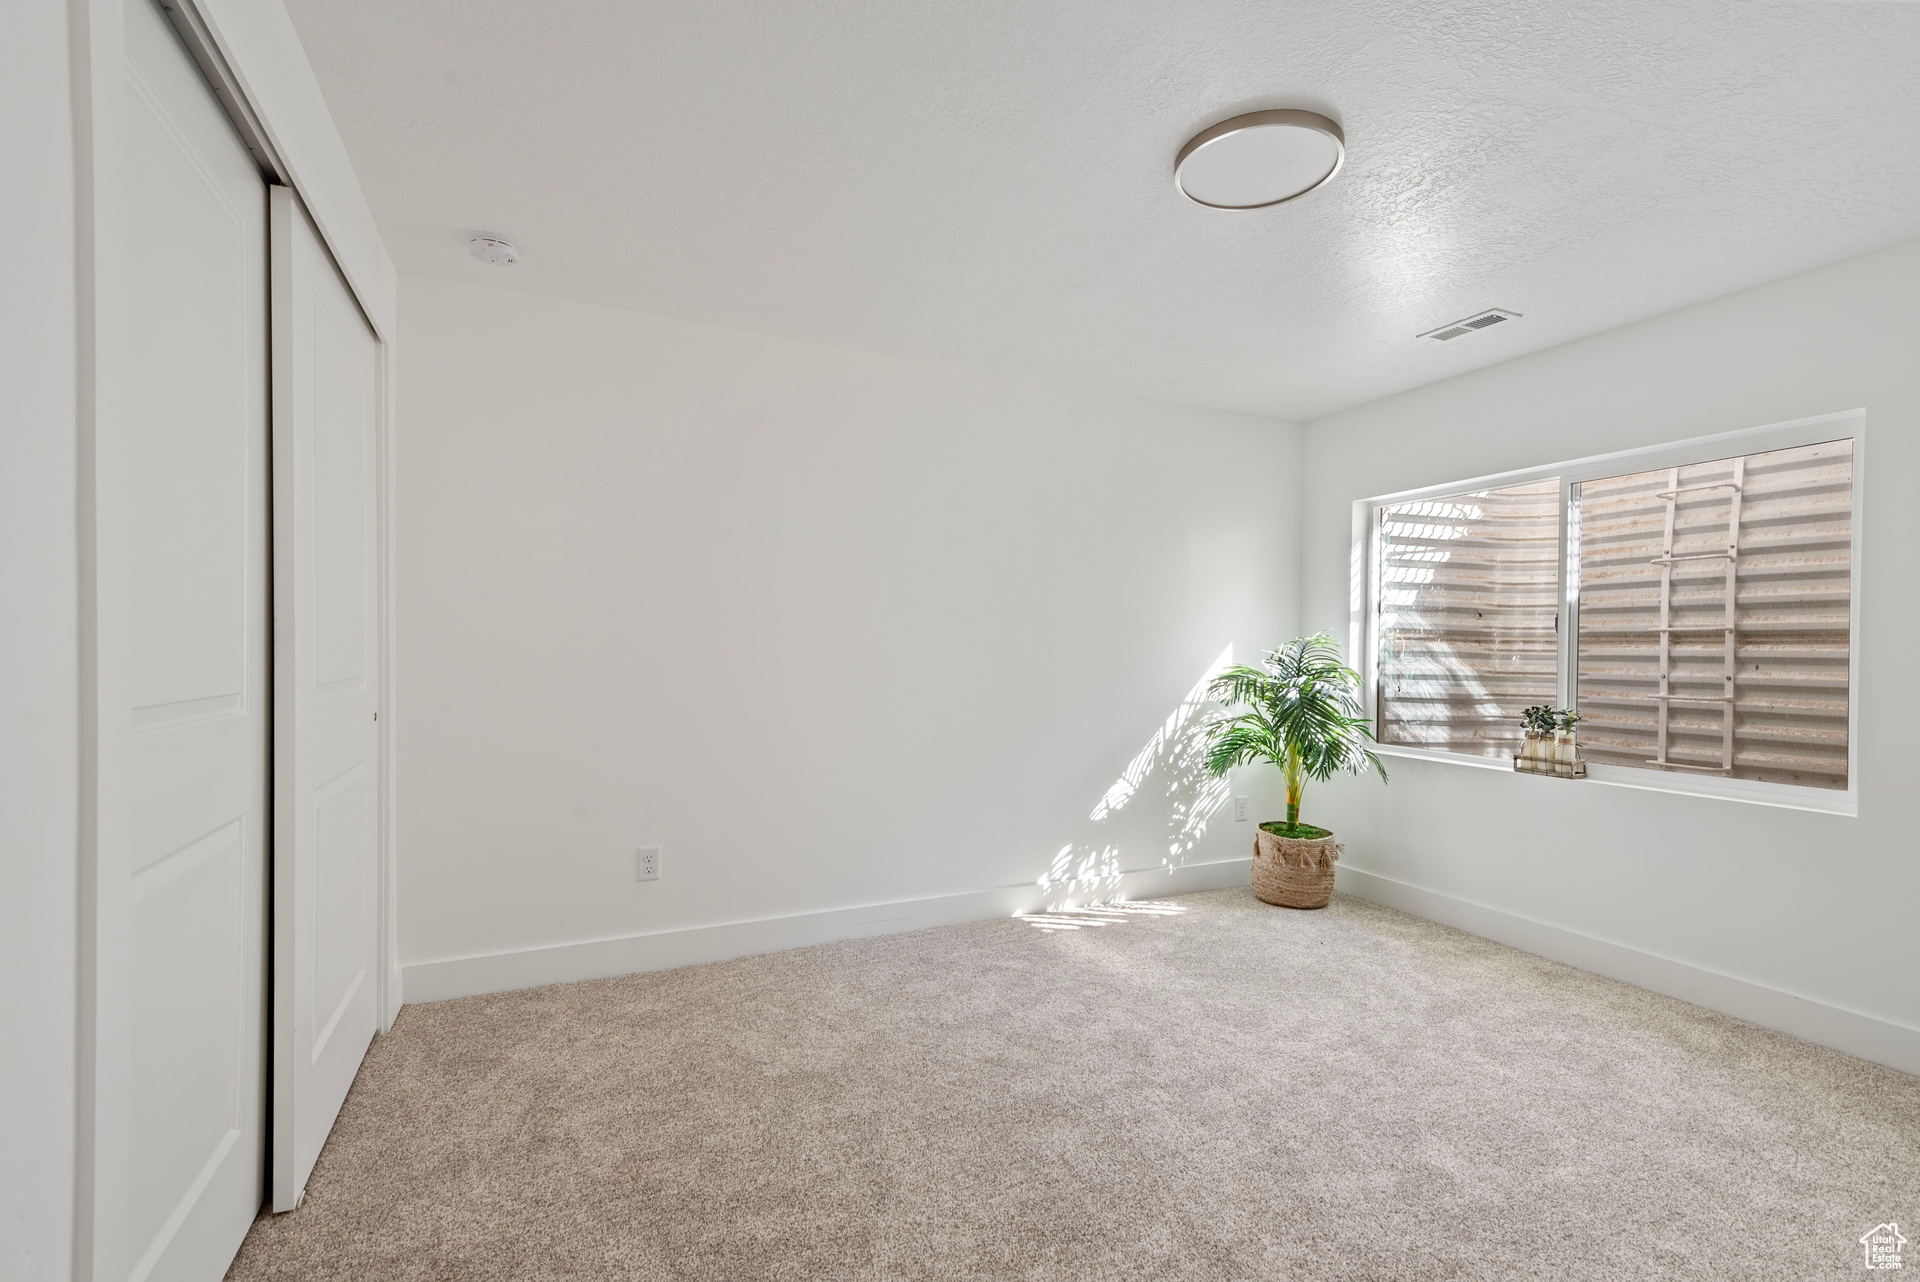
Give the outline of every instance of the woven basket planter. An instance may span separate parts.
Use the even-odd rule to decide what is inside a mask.
[[[1316,839],[1302,839],[1282,837],[1257,828],[1252,869],[1252,888],[1257,898],[1269,904],[1304,909],[1322,908],[1328,904],[1335,882],[1334,865],[1342,848],[1332,835]]]

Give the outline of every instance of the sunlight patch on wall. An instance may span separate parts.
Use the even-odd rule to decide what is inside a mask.
[[[1170,870],[1179,866],[1205,835],[1211,817],[1227,804],[1231,781],[1214,777],[1205,769],[1205,714],[1216,705],[1206,698],[1207,687],[1234,659],[1230,644],[1212,662],[1129,763],[1089,814],[1088,822],[1103,825],[1120,813],[1153,777],[1164,779],[1168,829],[1159,867]],[[1124,868],[1119,844],[1096,836],[1061,846],[1037,884],[1051,893],[1049,908],[1110,901],[1119,894],[1122,876],[1130,869]]]
[[[1204,692],[1214,678],[1232,662],[1232,648],[1230,644],[1213,662],[1201,678],[1148,741],[1094,808],[1088,818],[1097,822],[1122,809],[1133,796],[1149,772],[1181,735],[1192,719],[1209,705]]]

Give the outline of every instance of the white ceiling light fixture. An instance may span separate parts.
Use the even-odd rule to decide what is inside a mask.
[[[469,253],[480,262],[498,266],[514,266],[519,259],[520,249],[516,242],[506,237],[489,233],[482,233],[471,236],[468,242]]]
[[[1344,161],[1344,136],[1339,124],[1317,113],[1293,108],[1252,112],[1217,123],[1195,136],[1180,150],[1175,163],[1175,183],[1182,193],[1199,204],[1222,209],[1259,209],[1302,196],[1332,178]]]

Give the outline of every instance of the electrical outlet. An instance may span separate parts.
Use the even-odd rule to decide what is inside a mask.
[[[637,849],[637,881],[651,881],[660,879],[662,858],[661,846],[648,846]]]
[[[1234,818],[1236,822],[1243,822],[1248,820],[1248,807],[1249,799],[1245,796],[1235,796],[1234,801]]]

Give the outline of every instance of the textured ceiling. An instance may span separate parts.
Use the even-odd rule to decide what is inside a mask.
[[[1513,4],[1398,0],[1057,0],[1050,2],[495,0],[288,0],[399,269],[861,348],[1044,374],[1156,397],[1305,418],[1920,234],[1920,4],[1863,0],[1528,0]],[[1343,123],[1349,161],[1331,184],[1265,211],[1210,211],[1176,194],[1170,165],[1188,136],[1225,116],[1276,105],[1313,108]],[[1446,346],[1413,335],[1492,305],[1523,312],[1522,321]],[[465,255],[473,230],[506,231],[524,244],[521,266],[489,269]]]

